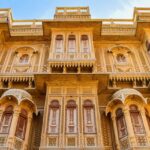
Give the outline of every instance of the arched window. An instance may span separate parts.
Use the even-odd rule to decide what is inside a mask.
[[[20,57],[19,62],[19,63],[23,64],[27,64],[29,60],[29,55],[28,54],[24,54]]]
[[[68,52],[75,52],[76,50],[76,42],[75,35],[69,35],[68,42]]]
[[[124,115],[121,108],[118,108],[116,111],[116,119],[118,131],[118,134],[120,139],[126,136],[127,136],[127,131],[126,124],[125,120]]]
[[[68,101],[66,108],[66,129],[67,133],[77,133],[77,109],[76,102],[73,100],[69,100],[71,101]]]
[[[20,114],[18,120],[16,131],[16,135],[15,133],[16,137],[17,137],[21,139],[24,139],[25,137],[27,122],[27,118],[28,114],[26,110],[22,109]]]
[[[132,123],[134,130],[135,134],[144,134],[145,132],[144,126],[143,123],[142,118],[137,106],[135,105],[130,105],[130,112]]]
[[[81,38],[81,39],[82,52],[88,52],[89,50],[89,40],[87,35],[82,35]]]
[[[48,133],[55,133],[53,134],[58,133],[59,127],[59,120],[60,110],[60,106],[58,100],[53,100],[50,105],[49,110],[49,114],[48,129]]]
[[[95,133],[96,131],[95,115],[94,106],[91,100],[88,100],[84,101],[84,106],[83,104],[84,112],[84,132],[87,133]]]
[[[9,131],[11,124],[13,113],[13,105],[12,107],[11,105],[7,107],[3,113],[3,114],[1,122],[0,132],[5,134],[9,133]]]
[[[117,54],[117,57],[116,58],[118,63],[125,63],[126,61],[126,57],[122,54]]]
[[[56,36],[55,45],[55,51],[58,52],[63,52],[63,35],[58,35]]]

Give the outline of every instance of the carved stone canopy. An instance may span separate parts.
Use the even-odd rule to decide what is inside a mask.
[[[7,96],[9,100],[12,100],[11,97],[15,98],[15,99],[17,102],[19,106],[22,102],[27,102],[27,103],[31,105],[29,106],[32,106],[34,112],[37,113],[37,109],[36,105],[32,99],[32,97],[27,91],[20,89],[10,89],[6,91],[5,91],[0,98],[0,104]]]
[[[106,114],[110,112],[112,106],[116,105],[116,104],[120,103],[124,105],[125,105],[127,98],[134,96],[138,97],[142,103],[147,104],[147,99],[143,97],[143,95],[138,91],[134,89],[128,88],[124,88],[126,89],[122,89],[116,92],[112,95],[111,101],[107,104],[106,109]]]

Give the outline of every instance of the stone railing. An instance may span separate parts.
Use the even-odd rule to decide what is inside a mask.
[[[14,146],[14,150],[23,150],[23,140],[16,137],[15,140]]]
[[[92,53],[81,53],[83,52],[79,53],[73,53],[69,52],[71,53],[51,53],[50,56],[49,60],[52,61],[60,61],[58,60],[65,61],[81,61],[79,60],[83,61],[81,60],[87,60],[87,61],[92,59],[93,61]]]
[[[137,22],[149,22],[150,20],[150,8],[135,8],[134,13],[134,17],[131,19],[91,19],[90,16],[89,8],[87,7],[69,7],[71,8],[65,7],[57,7],[56,10],[54,19],[57,20],[61,20],[63,21],[68,19],[69,21],[70,19],[77,20],[89,19],[92,21],[102,22],[102,35],[128,35],[132,36],[135,35],[136,30]],[[14,20],[12,17],[11,9],[0,9],[0,23],[8,23],[9,25],[10,32],[11,36],[42,36],[43,34],[43,22],[46,20]],[[47,20],[50,21],[54,21],[52,20]]]
[[[9,23],[7,22],[11,21],[10,15],[11,11],[10,9],[0,9],[0,23]]]
[[[13,21],[13,22],[10,26],[10,32],[11,36],[36,36],[34,35],[38,36],[43,35],[42,22],[43,21],[33,20],[26,20],[24,21]]]
[[[0,134],[0,149],[1,150],[1,148],[6,147],[7,139],[7,134]]]
[[[57,20],[63,20],[61,19],[66,20],[70,19],[73,20],[88,19],[90,19],[90,14],[89,7],[57,7],[55,12],[54,19]]]
[[[147,22],[148,21],[149,23],[150,19],[150,8],[135,8],[134,11],[134,19],[138,22]]]
[[[130,19],[125,19],[127,20],[123,19],[122,20],[120,19],[102,19],[102,35],[120,35],[125,36],[129,35],[131,36],[135,35],[136,29],[136,22],[132,22],[134,21]]]

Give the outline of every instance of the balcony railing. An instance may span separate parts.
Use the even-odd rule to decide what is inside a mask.
[[[14,148],[16,150],[22,150],[23,148],[23,140],[16,137],[15,139]]]
[[[5,134],[1,134],[0,137],[0,148],[6,147],[7,139],[7,135]]]
[[[87,53],[85,52],[81,53],[83,52],[79,53],[51,53],[50,56],[49,60],[52,61],[60,61],[58,60],[65,61],[79,61],[82,60],[80,61],[84,60],[88,61],[89,60],[94,60],[94,57],[92,57],[92,53]]]

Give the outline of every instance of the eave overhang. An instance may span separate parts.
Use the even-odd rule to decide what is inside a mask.
[[[102,23],[102,21],[93,20],[79,21],[72,21],[74,20],[68,21],[57,21],[54,20],[50,21],[43,21],[43,35],[46,36],[50,36],[51,34],[51,29],[56,28],[60,29],[63,28],[74,28],[82,30],[82,28],[92,28],[93,30],[93,36],[94,38],[101,35]]]

